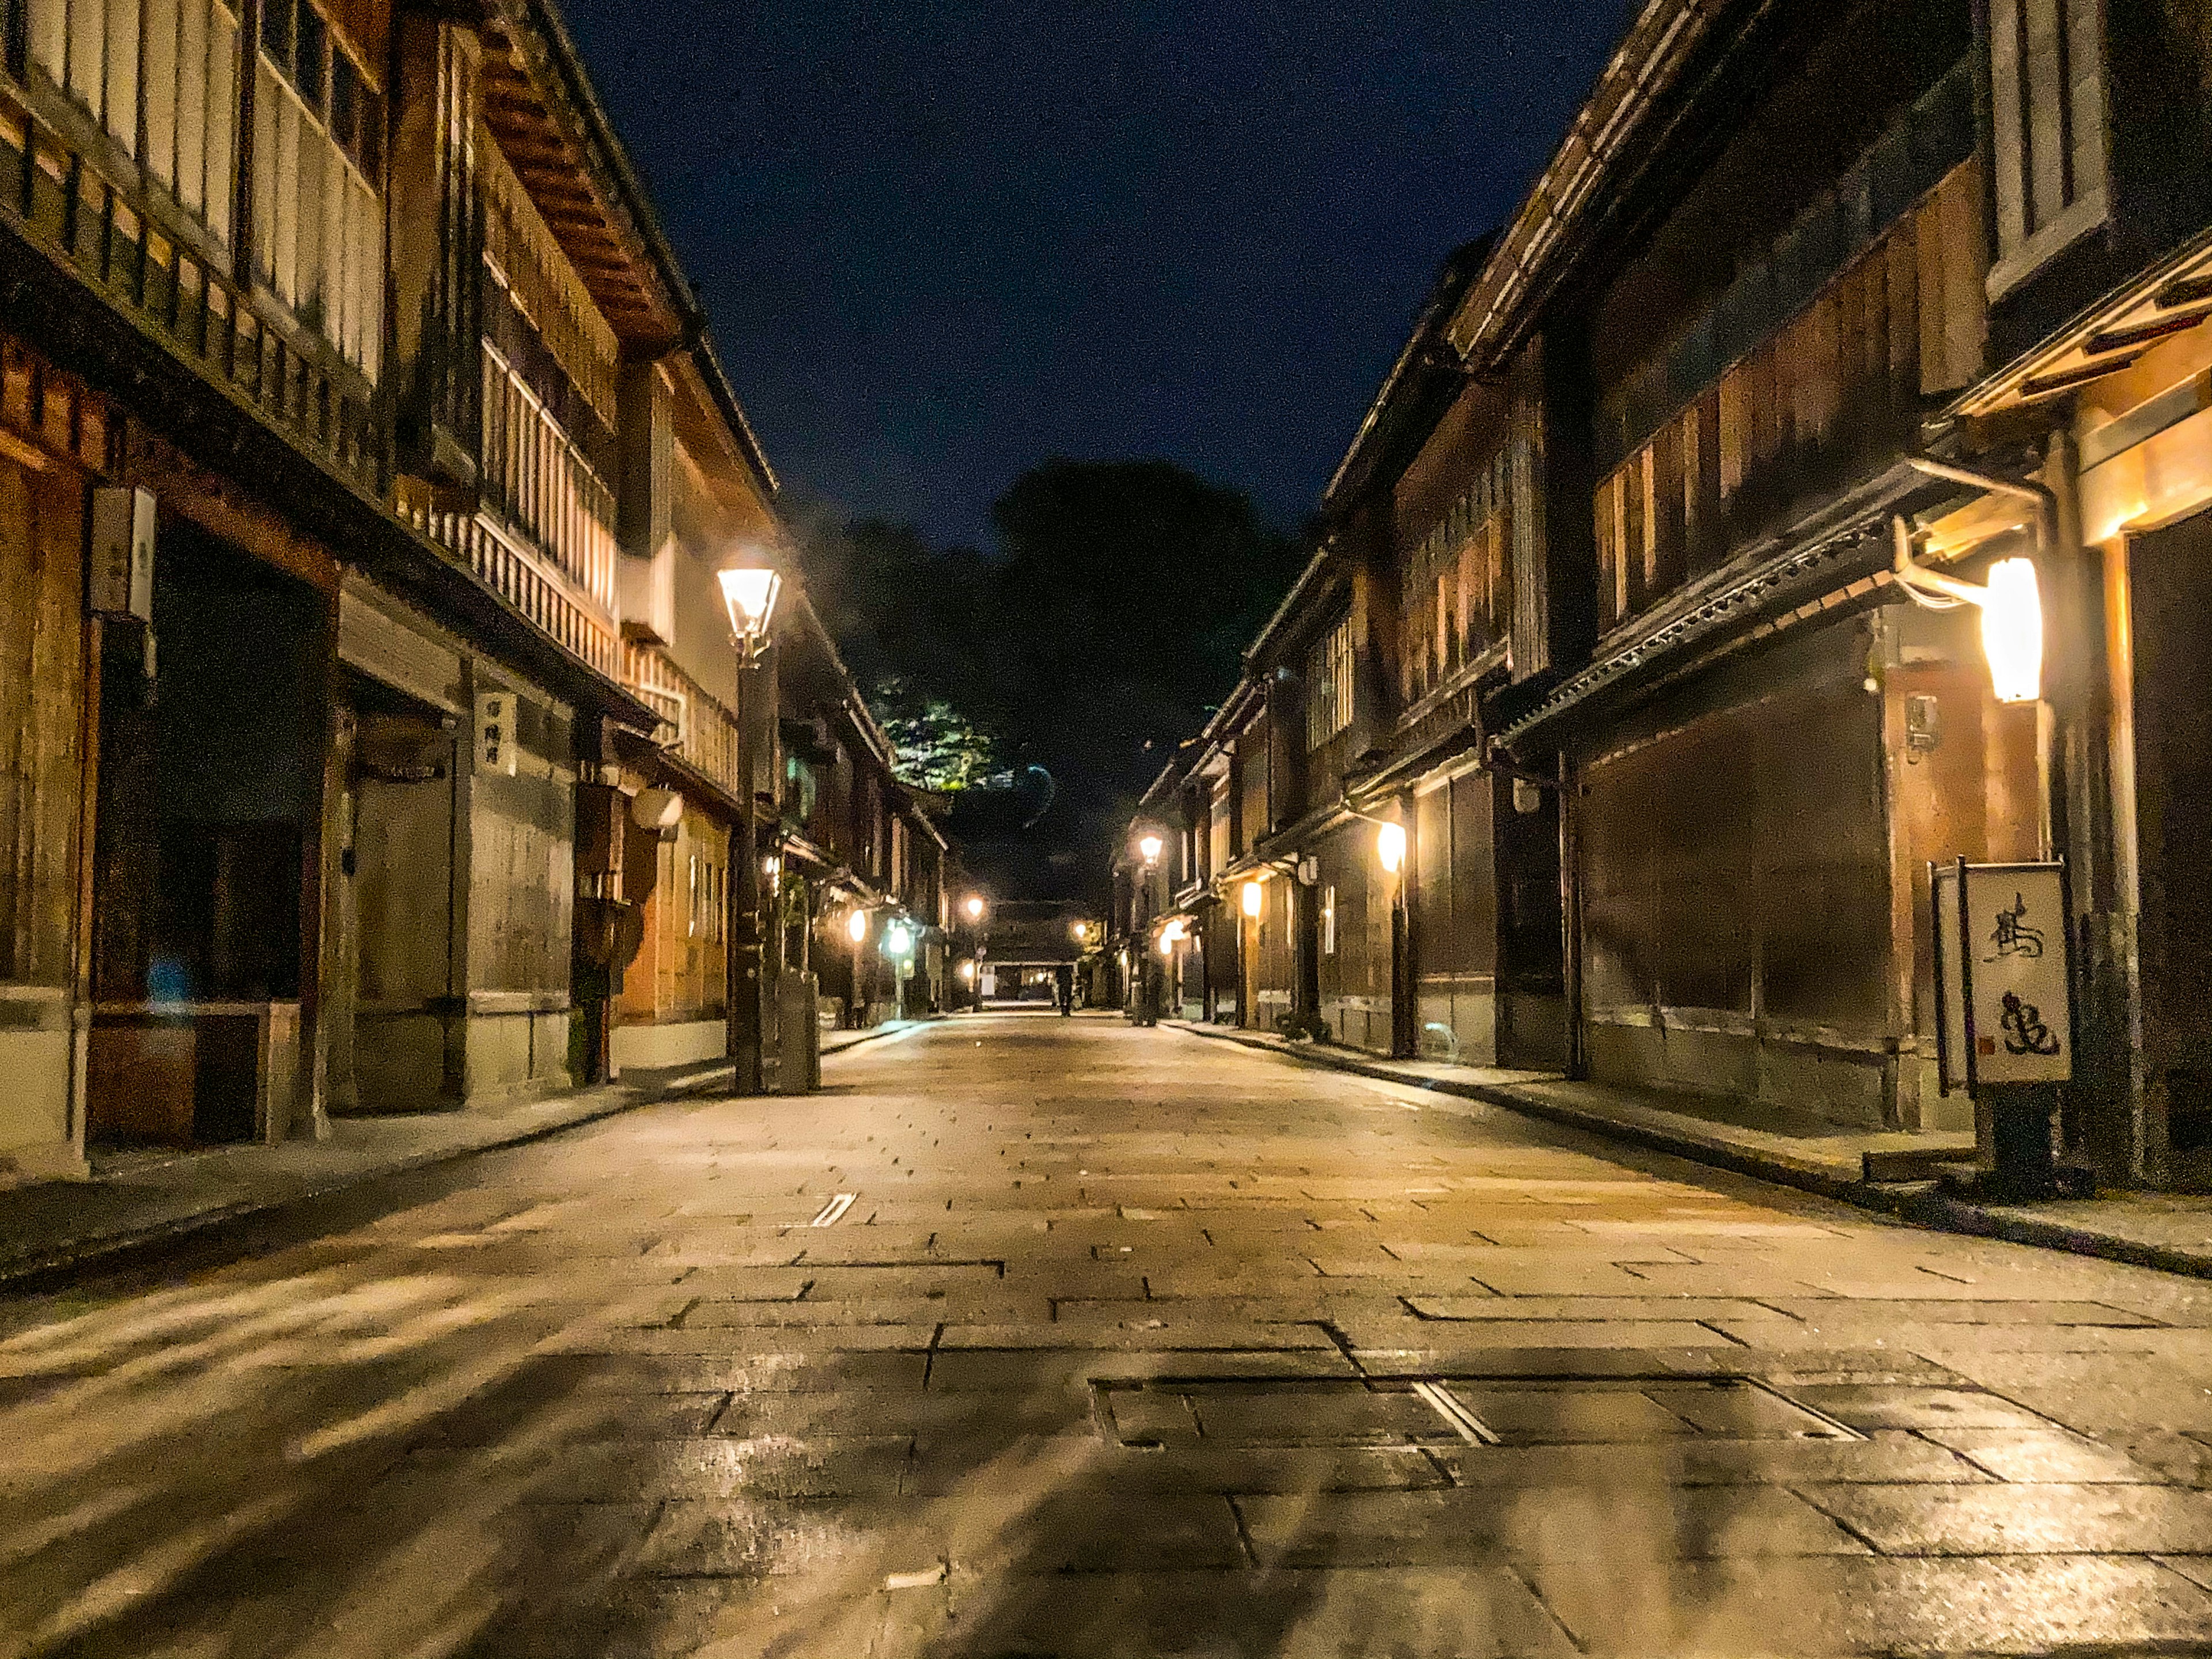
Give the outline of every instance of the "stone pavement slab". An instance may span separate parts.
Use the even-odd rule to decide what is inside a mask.
[[[2212,1647],[2212,1283],[1899,1224],[1893,1218],[1504,1112],[1448,1110],[1242,1050],[1106,1022],[983,1018],[854,1050],[823,1095],[795,1100],[679,1097],[313,1203],[184,1261],[0,1302],[0,1650],[70,1659],[169,1653],[334,1659],[708,1654],[934,1659],[1160,1655],[1960,1654]],[[811,1224],[836,1192],[856,1194],[840,1218]]]
[[[2109,1194],[2093,1199],[2018,1204],[1969,1202],[1936,1191],[1922,1177],[1945,1162],[1972,1161],[1976,1150],[1971,1132],[1869,1132],[1786,1109],[1570,1081],[1549,1073],[1386,1059],[1352,1050],[1200,1023],[1170,1021],[1170,1028],[1273,1053],[1291,1060],[1502,1108],[1907,1218],[1921,1224],[2212,1278],[2212,1198],[2191,1194]]]

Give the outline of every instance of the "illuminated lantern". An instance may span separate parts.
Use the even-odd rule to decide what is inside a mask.
[[[1996,700],[2002,703],[2032,702],[2040,699],[2044,623],[2034,565],[2027,558],[2014,557],[1998,561],[1989,568],[1987,585],[1980,599],[1983,641]]]

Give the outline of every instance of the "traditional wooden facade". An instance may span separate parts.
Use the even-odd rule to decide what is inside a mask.
[[[1778,7],[1650,0],[1530,195],[1494,238],[1455,256],[1328,493],[1314,562],[1249,654],[1246,681],[1145,803],[1153,818],[1194,831],[1171,915],[1264,876],[1257,908],[1292,936],[1259,1004],[1249,922],[1237,1005],[1200,1015],[1309,1027],[1372,1050],[1560,1067],[1606,1083],[1729,1097],[1870,1127],[1963,1126],[1972,1109],[1936,1088],[1929,861],[2068,859],[2087,1019],[2059,1138],[2109,1179],[2198,1182],[2212,1166],[2198,799],[2204,745],[2196,527],[2212,500],[2202,389],[2212,353],[2212,182],[2201,143],[2205,48],[2151,8],[1917,0]],[[1998,557],[2027,556],[2039,569],[2050,653],[2040,702],[1999,702],[1971,611],[1923,608],[1892,576],[1899,551],[1972,580]],[[1267,773],[1261,827],[1229,779]],[[1222,804],[1247,806],[1227,840],[1197,830]],[[1403,868],[1386,875],[1374,850],[1382,836],[1404,836]]]
[[[22,1083],[0,1103],[0,1168],[15,1175],[83,1174],[89,1147],[135,1139],[196,1145],[315,1130],[331,1111],[410,1110],[539,1092],[608,1073],[623,1022],[697,1025],[723,1000],[711,954],[672,949],[673,857],[684,859],[683,917],[722,890],[729,826],[750,805],[779,843],[793,726],[842,709],[878,822],[919,820],[833,651],[782,711],[763,707],[754,787],[734,776],[733,659],[712,568],[732,543],[779,544],[775,479],[706,340],[702,316],[556,16],[532,0],[427,9],[330,0],[7,0],[0,81],[0,1050]],[[678,795],[674,855],[633,846],[642,791]],[[801,602],[772,649],[827,651]],[[938,902],[921,858],[877,868]],[[643,988],[629,965],[652,936]]]

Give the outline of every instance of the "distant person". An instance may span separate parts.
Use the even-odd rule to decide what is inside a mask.
[[[1055,966],[1054,972],[1055,1000],[1059,1013],[1063,1017],[1072,1016],[1074,997],[1074,971],[1072,964],[1062,963]]]

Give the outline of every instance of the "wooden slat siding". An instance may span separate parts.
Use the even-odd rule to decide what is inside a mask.
[[[1888,243],[1886,330],[1889,349],[1889,379],[1892,400],[1899,404],[1918,392],[1919,368],[1917,330],[1918,285],[1917,226],[1909,216],[1893,233]]]
[[[645,701],[664,713],[679,730],[678,752],[688,764],[734,793],[741,793],[736,763],[736,726],[729,710],[657,647],[625,641],[623,681]]]
[[[1686,572],[1685,539],[1687,526],[1682,509],[1680,422],[1672,421],[1661,428],[1648,453],[1646,508],[1650,531],[1650,580],[1656,591],[1668,591],[1680,584]]]
[[[0,421],[26,437],[35,433],[57,453],[41,471],[0,455],[0,981],[66,988],[71,981],[76,923],[81,770],[78,750],[82,719],[82,476],[69,459],[102,472],[112,468],[115,428],[100,400],[11,343],[0,343]]]
[[[2099,7],[2076,0],[2066,6],[2066,50],[2069,82],[2068,90],[2071,147],[2071,185],[2077,198],[2102,189],[2106,173],[2106,120],[2103,45]],[[2201,33],[2205,27],[2203,9],[2193,7],[2198,21],[2196,26]],[[2203,41],[2196,42],[2201,55]]]
[[[1952,392],[1978,380],[1983,374],[1988,329],[1986,279],[1989,260],[1979,177],[1977,169],[1960,169],[1939,185],[1936,198],[1944,244],[1946,379],[1942,392]]]
[[[2036,223],[2049,223],[2063,213],[2069,199],[2069,156],[2065,135],[2068,101],[2064,31],[2060,15],[2061,0],[2021,0],[2021,87],[2023,104],[2029,114],[2025,149],[2026,194]]]
[[[2019,0],[1990,0],[1987,15],[1990,91],[1995,164],[1993,190],[2000,247],[2008,250],[2024,243],[2032,228],[2023,160],[2027,137],[2022,121],[2021,8]]]
[[[1553,665],[1547,517],[1550,477],[1546,451],[1550,438],[1545,425],[1543,343],[1540,340],[1516,357],[1510,374],[1506,467],[1503,475],[1507,493],[1505,508],[1510,559],[1507,577],[1511,621],[1510,641],[1510,672],[1516,681],[1547,671]]]
[[[2008,287],[2100,220],[2106,183],[2102,10],[2100,0],[1989,0],[1985,23],[1994,179],[1996,286]]]
[[[1925,397],[1954,390],[1979,374],[1984,339],[1986,252],[1979,227],[1978,171],[1971,163],[1954,171],[1808,303],[1668,419],[1596,488],[1592,507],[1599,550],[1600,616],[1607,627],[1639,613],[1691,576],[1724,561],[1729,550],[1808,493],[1838,485],[1869,457],[1908,441]]]

